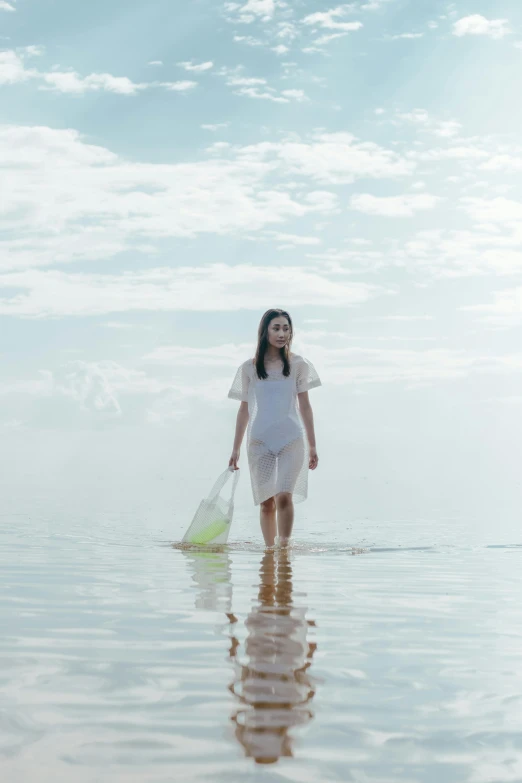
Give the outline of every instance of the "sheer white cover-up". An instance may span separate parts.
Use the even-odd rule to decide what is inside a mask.
[[[303,423],[299,410],[297,394],[322,385],[319,377],[311,362],[298,355],[291,355],[290,360],[291,371],[288,377],[284,377],[282,363],[280,369],[267,370],[267,379],[259,379],[252,358],[245,362],[239,367],[228,395],[232,399],[248,402],[249,418],[247,434],[247,453],[254,501],[255,506],[281,492],[291,492],[295,503],[304,501],[307,496],[309,451]]]

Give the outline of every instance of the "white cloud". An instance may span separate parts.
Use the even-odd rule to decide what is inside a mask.
[[[199,267],[160,268],[141,272],[127,272],[121,275],[74,274],[57,271],[29,270],[25,272],[0,275],[0,287],[22,291],[0,298],[0,314],[34,318],[68,316],[83,316],[132,311],[225,311],[237,309],[258,309],[264,307],[268,300],[280,299],[287,306],[348,306],[362,303],[375,296],[386,293],[385,289],[364,283],[347,281],[304,267],[262,267],[258,266],[213,264]]]
[[[303,90],[297,89],[286,89],[281,92],[281,95],[285,98],[291,99],[301,102],[307,101],[308,99],[306,95]]]
[[[25,56],[30,57],[38,57],[43,55],[45,51],[44,47],[40,45],[31,45],[24,47],[21,50]]]
[[[424,33],[415,33],[407,32],[390,36],[390,40],[402,40],[407,39],[405,40],[411,39],[409,40],[419,39],[424,37]]]
[[[366,143],[347,133],[318,133],[305,140],[293,135],[276,142],[266,142],[245,146],[225,145],[196,161],[177,164],[158,164],[124,160],[106,148],[86,143],[76,131],[10,126],[0,127],[0,173],[3,189],[0,269],[11,270],[102,259],[107,264],[118,254],[131,249],[135,255],[143,252],[152,258],[160,240],[178,237],[196,237],[203,234],[251,236],[277,226],[284,238],[275,240],[289,245],[300,231],[285,232],[284,223],[308,216],[339,214],[338,200],[327,186],[353,183],[360,179],[398,179],[415,173],[415,163],[374,143]],[[399,203],[358,203],[361,207],[400,212],[422,208],[418,193]]]
[[[163,365],[176,367],[197,366],[235,368],[252,350],[252,343],[237,344],[230,343],[205,347],[195,347],[176,345],[169,345],[159,346],[143,357],[143,361],[149,364]]]
[[[345,16],[353,11],[353,5],[343,5],[328,11],[309,14],[299,21],[295,18],[299,10],[291,3],[280,1],[266,6],[263,0],[253,0],[245,5],[240,3],[226,3],[225,8],[230,22],[251,23],[261,19],[266,25],[256,27],[257,36],[235,36],[234,41],[257,47],[266,47],[280,56],[289,53],[289,45],[304,35],[309,38],[311,33],[315,40],[301,43],[300,50],[305,53],[323,53],[324,46],[337,38],[341,38],[364,27],[361,21],[348,21]],[[277,10],[282,10],[279,19],[275,19]],[[317,32],[327,33],[317,38]],[[253,13],[257,9],[258,13]]]
[[[522,395],[510,395],[508,396],[500,396],[490,399],[491,402],[496,403],[500,402],[500,403],[504,404],[504,403],[508,404],[521,405],[522,403]]]
[[[283,243],[288,246],[309,246],[322,244],[320,238],[300,235],[280,233],[275,233],[272,237],[276,240]]]
[[[481,304],[462,306],[459,309],[483,314],[485,321],[502,326],[517,326],[522,324],[522,287],[518,286],[494,293],[492,302],[487,304]]]
[[[490,157],[490,153],[486,150],[482,149],[478,146],[461,144],[453,146],[442,147],[419,151],[410,151],[407,156],[412,159],[426,161],[453,160],[478,160]]]
[[[479,169],[483,171],[504,171],[510,173],[514,173],[522,171],[522,154],[516,155],[509,153],[500,153],[492,155],[486,162],[480,164]]]
[[[416,231],[400,240],[395,236],[376,241],[367,248],[358,246],[331,249],[307,255],[320,262],[337,274],[353,274],[356,269],[376,272],[385,267],[397,267],[416,270],[437,278],[448,278],[494,275],[519,275],[522,271],[522,202],[499,196],[491,198],[479,198],[463,197],[449,204],[456,224],[463,224],[463,228],[435,228]],[[372,214],[404,215],[414,208],[414,203],[378,201],[371,198],[361,204],[362,209]],[[425,193],[411,194],[415,198]],[[429,208],[431,201],[424,205]]]
[[[233,69],[227,68],[222,68],[217,75],[225,77],[227,86],[233,88],[234,94],[253,99],[259,99],[266,100],[281,104],[288,103],[292,101],[303,102],[308,99],[303,90],[284,90],[280,93],[274,88],[267,84],[267,80],[262,77],[251,77],[243,75],[243,67],[239,66]]]
[[[73,131],[8,126],[0,129],[0,169],[4,167],[4,232],[13,231],[17,239],[3,240],[0,267],[45,263],[58,263],[77,258],[109,257],[126,248],[129,242],[143,244],[143,237],[180,236],[195,236],[202,231],[221,234],[255,230],[315,211],[331,210],[334,203],[315,199],[312,192],[299,202],[285,192],[267,187],[266,179],[274,164],[263,164],[258,153],[257,160],[205,160],[195,163],[163,165],[130,163],[103,148],[87,144]],[[12,169],[17,160],[25,165]]]
[[[161,66],[163,65],[163,61],[159,60],[149,61],[148,64],[150,66]]]
[[[107,328],[122,330],[136,328],[133,324],[120,321],[109,321],[104,324]]]
[[[16,380],[0,382],[0,395],[25,395],[45,397],[51,394],[53,386],[51,373],[47,371],[40,371],[38,378],[27,380],[16,379]]]
[[[272,17],[275,11],[276,5],[274,0],[249,0],[241,9],[242,13],[252,13],[259,16],[266,17]]]
[[[55,68],[50,71],[46,72],[33,68],[27,68],[25,64],[25,58],[37,56],[42,53],[41,47],[29,46],[22,50],[7,50],[0,53],[0,84],[13,84],[33,80],[41,83],[39,88],[43,90],[52,90],[57,92],[80,95],[85,93],[102,91],[129,96],[137,95],[140,91],[157,87],[162,87],[168,90],[181,91],[186,91],[195,87],[198,83],[189,81],[175,82],[156,82],[136,83],[124,76],[116,76],[106,73],[92,73],[85,77],[74,71],[65,71]]]
[[[163,427],[166,424],[173,421],[178,421],[188,415],[187,410],[180,406],[180,393],[177,391],[167,391],[156,398],[145,411],[145,419],[147,423]]]
[[[185,80],[184,81],[170,82],[160,82],[159,86],[165,87],[168,91],[182,92],[186,92],[193,89],[198,86],[197,82]]]
[[[368,2],[364,2],[360,7],[361,10],[367,11],[371,11],[378,10],[384,5],[393,0],[369,0]]]
[[[276,91],[269,87],[265,90],[261,90],[257,87],[241,87],[237,90],[234,90],[236,95],[242,95],[246,98],[254,98],[267,101],[271,101],[274,103],[289,103],[289,99],[277,94]]]
[[[257,39],[252,36],[239,36],[235,35],[233,41],[239,43],[244,43],[249,46],[256,47],[263,46],[263,42],[261,40]]]
[[[191,62],[181,62],[177,64],[183,68],[187,71],[192,72],[202,73],[212,69],[214,65],[213,61],[209,61],[198,64],[195,64]]]
[[[511,33],[507,19],[499,19],[489,20],[480,14],[475,14],[462,18],[453,24],[453,34],[458,37],[462,37],[468,35],[478,35],[487,36],[495,39],[499,39]]]
[[[307,350],[321,357],[323,371],[330,384],[352,384],[402,383],[408,386],[429,385],[436,381],[463,378],[478,374],[489,374],[517,372],[522,371],[522,354],[502,356],[479,355],[463,350],[430,349],[425,348],[417,350],[410,349],[347,347],[335,348],[330,346],[308,345]]]
[[[292,41],[296,39],[299,35],[299,31],[297,25],[293,22],[285,21],[278,24],[278,28],[276,34],[276,38],[288,41]]]
[[[415,109],[408,112],[397,112],[391,123],[395,125],[402,122],[410,123],[417,126],[420,130],[431,133],[441,138],[449,138],[458,135],[462,127],[461,123],[455,120],[439,120],[435,119],[424,109]],[[414,155],[419,153],[410,153]]]
[[[10,431],[18,431],[26,429],[24,424],[21,420],[14,418],[8,420],[1,423],[0,426],[4,429]]]
[[[402,262],[414,262],[416,266],[424,266],[439,276],[453,276],[495,274],[510,275],[520,273],[522,269],[522,203],[500,197],[489,199],[462,197],[458,204],[458,210],[465,213],[475,223],[471,229],[447,231],[438,230],[418,232],[416,236],[405,243],[403,251],[398,255]]]
[[[215,124],[203,124],[202,123],[201,128],[208,131],[215,132],[221,129],[227,128],[229,124],[227,123],[217,123]]]
[[[5,0],[0,0],[0,10],[2,11],[13,12],[16,10],[14,6],[10,3]]]
[[[438,136],[444,138],[450,138],[457,135],[461,131],[462,125],[458,121],[452,120],[447,121],[443,121],[439,122],[437,126],[433,129],[433,133]]]
[[[350,6],[340,6],[325,12],[317,12],[306,16],[303,20],[303,24],[307,26],[312,26],[325,29],[342,31],[346,32],[357,31],[363,27],[363,23],[358,21],[350,22],[338,21],[343,18],[351,10]]]
[[[411,321],[428,321],[433,320],[433,316],[427,315],[390,315],[386,316],[378,316],[379,320],[400,321],[410,322]],[[407,339],[405,338],[397,338],[400,339]],[[425,339],[423,338],[417,338],[420,339]]]
[[[51,72],[39,75],[47,85],[58,92],[82,94],[86,92],[101,90],[126,95],[135,95],[139,91],[144,89],[149,85],[143,84],[136,84],[126,77],[115,77],[109,74],[92,74],[86,77],[82,77],[75,72]]]
[[[277,8],[283,7],[285,3],[278,0],[249,0],[245,3],[241,3],[231,2],[225,3],[225,11],[230,14],[233,20],[245,24],[249,24],[258,20],[265,21],[269,21],[273,18]]]
[[[162,379],[149,375],[141,369],[127,367],[113,360],[90,361],[76,360],[60,366],[52,371],[40,369],[38,377],[30,380],[13,380],[0,384],[0,396],[15,397],[27,396],[42,399],[55,397],[70,401],[80,414],[117,420],[137,412],[140,418],[150,424],[161,424],[184,417],[187,412],[182,406],[198,397],[209,402],[226,397],[226,387],[230,381],[229,377],[221,379],[202,379],[196,384],[193,379],[190,383]],[[155,361],[150,364],[160,364],[168,362]],[[234,365],[228,365],[229,375]]]
[[[35,77],[37,72],[32,69],[26,69],[22,58],[18,53],[13,50],[0,51],[0,85],[13,84],[26,81]]]
[[[227,84],[230,86],[248,87],[256,85],[266,85],[266,79],[257,77],[246,77],[231,75],[227,80]]]
[[[334,40],[345,37],[348,33],[333,33],[331,34],[324,35],[318,38],[313,41],[314,46],[322,47]]]
[[[88,410],[96,412],[120,416],[122,411],[117,394],[117,388],[123,381],[126,387],[132,379],[132,373],[113,361],[91,362],[77,360],[69,364],[61,379],[53,376],[55,390],[73,399],[79,403],[82,410]]]
[[[391,217],[410,217],[419,211],[423,211],[435,208],[441,198],[428,194],[404,194],[399,196],[387,197],[377,197],[370,194],[357,194],[351,197],[350,204],[351,208],[368,214]]]
[[[499,197],[493,198],[494,199],[465,197],[461,199],[462,206],[473,219],[478,222],[483,222],[498,223],[502,225],[507,225],[522,226],[522,202]],[[522,240],[522,231],[520,231],[520,237]]]
[[[409,112],[398,113],[398,118],[405,121],[420,125],[428,125],[431,121],[430,117],[427,111],[423,109],[416,109]]]
[[[360,178],[383,179],[393,179],[409,176],[415,172],[416,164],[412,161],[408,161],[400,155],[373,142],[362,142],[350,133],[338,132],[336,133],[316,133],[310,141],[290,138],[280,143],[264,142],[242,148],[240,152],[241,159],[264,160],[279,160],[290,174],[300,174],[326,184],[351,184]]]

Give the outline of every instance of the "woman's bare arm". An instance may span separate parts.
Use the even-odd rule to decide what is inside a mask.
[[[248,403],[242,401],[240,404],[236,420],[236,427],[232,454],[229,461],[229,467],[233,467],[237,470],[241,446],[248,422],[249,418]]]
[[[298,394],[300,412],[302,417],[309,445],[310,455],[309,467],[313,470],[317,467],[318,461],[316,446],[313,411],[311,405],[308,392],[302,392]]]

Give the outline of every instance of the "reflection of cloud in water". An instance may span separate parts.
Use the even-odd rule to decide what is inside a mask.
[[[288,555],[284,550],[278,553],[266,552],[261,561],[258,601],[244,622],[249,633],[245,642],[246,663],[239,660],[240,644],[233,634],[230,655],[236,663],[236,677],[230,688],[241,704],[231,718],[236,725],[235,734],[248,756],[260,763],[273,763],[283,756],[292,756],[292,738],[290,734],[292,727],[304,724],[314,717],[309,705],[316,691],[308,672],[317,644],[307,642],[307,629],[315,624],[305,618],[306,607],[294,605],[292,597],[292,569]],[[229,618],[233,624],[236,618],[231,614]]]
[[[187,558],[192,574],[192,579],[197,588],[197,594],[195,598],[195,608],[213,611],[220,611],[227,613],[231,611],[232,597],[231,568],[231,559],[226,551],[209,551],[181,550]]]

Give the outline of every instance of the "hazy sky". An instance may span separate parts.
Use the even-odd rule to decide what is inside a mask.
[[[308,514],[386,517],[450,514],[518,516],[521,498],[522,381],[522,8],[516,0],[437,2],[433,0],[365,0],[338,5],[319,0],[143,1],[0,0],[0,451],[2,479],[15,493],[83,493],[93,504],[154,503],[190,509],[229,458],[236,405],[225,397],[237,365],[252,354],[259,317],[270,305],[290,308],[296,325],[296,347],[318,367],[325,385],[313,393],[321,467],[311,481]],[[251,504],[246,474],[239,494],[246,510]]]

